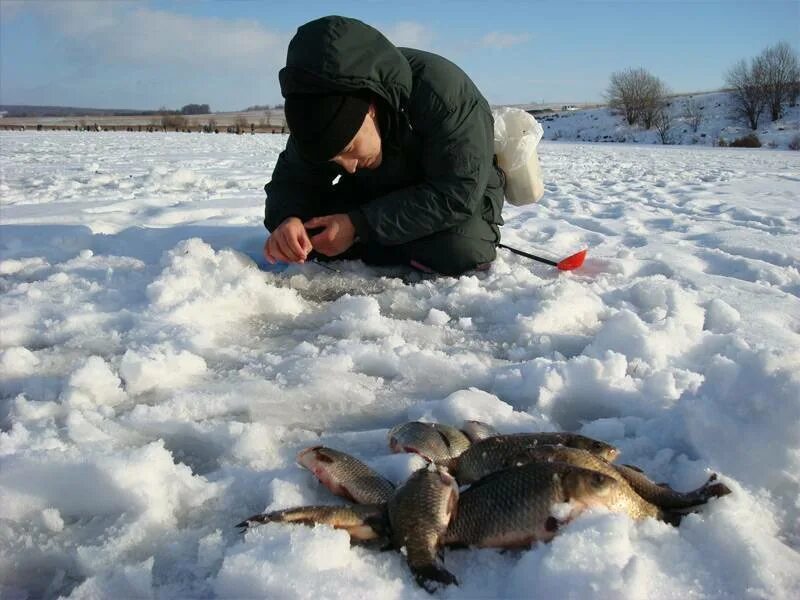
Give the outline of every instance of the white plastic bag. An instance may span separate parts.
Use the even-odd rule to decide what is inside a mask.
[[[537,202],[543,196],[544,190],[543,179],[537,151],[537,146],[543,135],[542,127],[531,114],[521,109],[506,107],[493,109],[494,125],[494,150],[500,167],[506,174],[506,183],[504,189],[506,199],[513,205],[520,206]]]

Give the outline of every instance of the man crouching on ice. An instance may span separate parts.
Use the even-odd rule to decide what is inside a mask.
[[[290,135],[266,189],[265,227],[271,232],[263,251],[268,262],[303,263],[310,255],[362,260],[371,265],[406,265],[451,276],[487,266],[495,258],[503,200],[503,174],[494,161],[492,114],[488,103],[463,70],[437,54],[394,46],[377,30],[357,20],[332,15],[302,25],[289,44],[286,67],[278,73]]]

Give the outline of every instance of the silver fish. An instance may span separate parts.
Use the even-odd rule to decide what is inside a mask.
[[[618,450],[607,443],[569,432],[545,432],[541,433],[525,433],[494,436],[474,443],[458,457],[450,461],[447,465],[461,485],[474,482],[489,474],[514,465],[518,462],[521,453],[542,446],[560,445],[582,449],[607,460],[613,460],[618,455]]]
[[[298,463],[309,470],[333,493],[360,504],[374,504],[387,502],[394,492],[394,485],[361,461],[343,452],[322,446],[314,446],[301,451],[297,457]]]
[[[444,535],[444,543],[450,545],[502,548],[525,547],[535,542],[551,540],[561,527],[590,507],[614,505],[620,488],[618,480],[601,473],[562,463],[543,462],[508,468],[488,476],[461,493],[457,513]]]
[[[608,505],[611,510],[624,513],[635,519],[650,517],[663,520],[664,516],[659,508],[640,496],[614,466],[602,458],[585,450],[563,446],[546,445],[522,450],[514,460],[518,465],[541,462],[559,462],[598,472],[618,480],[618,485],[615,503]]]
[[[391,429],[388,435],[389,445],[393,452],[406,452],[419,454],[428,460],[437,464],[445,464],[465,451],[470,445],[470,440],[463,432],[454,427],[442,424],[414,421],[401,424]]]
[[[438,564],[437,552],[441,545],[442,538],[455,511],[458,500],[458,488],[454,479],[444,469],[432,466],[415,472],[404,485],[398,488],[388,504],[389,521],[391,525],[393,545],[399,549],[404,549],[408,564],[418,583],[429,591],[433,591],[436,582],[446,584],[458,583],[453,575]]]
[[[323,524],[347,531],[353,543],[380,542],[388,543],[388,522],[385,504],[359,504],[343,506],[306,506],[286,509],[263,514],[254,515],[239,523],[237,527],[246,529],[256,525],[268,523],[297,523],[307,525]]]
[[[476,420],[464,420],[461,431],[467,436],[471,443],[475,443],[484,439],[500,435],[500,433],[490,425]]]

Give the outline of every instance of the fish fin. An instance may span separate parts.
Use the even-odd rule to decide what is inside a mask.
[[[365,518],[364,523],[369,526],[382,538],[390,538],[391,534],[390,523],[388,517],[388,512],[384,509],[379,515],[371,516]]]
[[[661,520],[673,526],[678,527],[680,524],[684,515],[684,513],[674,510],[662,510],[660,516]]]
[[[450,585],[453,584],[458,585],[458,581],[454,575],[442,567],[435,564],[429,564],[429,565],[410,567],[417,583],[429,593],[434,593],[440,586],[436,584]]]
[[[452,542],[447,542],[446,544],[448,548],[453,549],[457,549],[455,550],[461,549],[461,550],[470,548],[469,544],[459,541],[456,541]]]
[[[272,517],[271,513],[263,514],[264,513],[251,516],[236,525],[237,528],[241,528],[243,532],[256,525],[264,524],[272,521]]]
[[[360,540],[351,538],[351,545],[357,546],[380,552],[390,551],[394,549],[389,539],[385,537],[379,537],[367,540]]]
[[[502,475],[506,470],[499,470],[489,474],[474,482],[469,486],[469,489],[472,490],[490,483]]]
[[[548,532],[554,533],[558,530],[560,523],[554,516],[550,516],[545,520],[545,530]]]
[[[724,484],[720,482],[718,482],[710,485],[706,484],[704,491],[704,495],[706,499],[714,498],[718,498],[732,493],[732,490]]]
[[[684,515],[700,512],[708,501],[713,498],[718,498],[733,492],[722,483],[712,483],[711,485],[707,484],[695,491],[688,494],[693,495],[697,494],[697,502],[690,506],[670,509],[664,511],[664,520],[669,523],[677,526]]]
[[[634,465],[627,464],[623,464],[622,466],[633,470],[639,473],[645,474],[644,473],[644,471],[640,468]]]
[[[353,493],[344,485],[340,485],[340,488],[343,493],[337,493],[332,490],[329,490],[337,495],[346,499],[355,504],[361,504],[355,497]]]
[[[723,483],[718,481],[718,477],[716,473],[712,473],[708,480],[699,488],[685,495],[698,498],[698,503],[706,503],[709,499],[721,497],[732,493],[731,489]]]

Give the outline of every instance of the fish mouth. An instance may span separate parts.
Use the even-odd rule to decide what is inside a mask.
[[[322,451],[323,447],[321,444],[316,446],[313,446],[300,451],[297,455],[296,460],[298,464],[310,470],[313,470],[313,464],[317,461],[325,463],[333,462],[333,460]]]
[[[433,459],[417,448],[412,446],[407,446],[400,443],[395,437],[391,437],[389,442],[390,450],[394,453],[401,453],[416,454],[420,456],[424,459],[429,462],[434,462]]]

